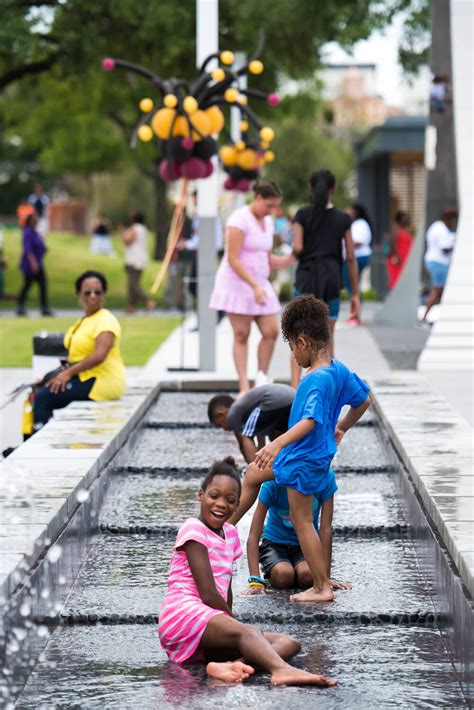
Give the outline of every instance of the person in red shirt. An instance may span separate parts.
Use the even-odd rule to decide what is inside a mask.
[[[394,288],[402,272],[411,250],[413,240],[413,236],[408,230],[410,223],[410,216],[408,212],[400,211],[396,213],[391,233],[389,239],[390,250],[386,260],[388,279],[390,289]]]

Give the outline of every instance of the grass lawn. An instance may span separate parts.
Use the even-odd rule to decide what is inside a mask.
[[[51,308],[74,308],[78,306],[74,288],[75,278],[86,269],[94,269],[104,273],[108,281],[107,305],[111,308],[123,308],[126,304],[126,276],[123,264],[123,247],[119,235],[114,235],[113,239],[116,256],[112,257],[93,254],[89,251],[90,237],[57,232],[49,234],[46,239],[48,251],[45,261],[45,267],[48,280],[49,299]],[[21,233],[19,229],[5,228],[4,233],[4,256],[7,262],[7,267],[4,273],[4,289],[7,297],[0,300],[0,309],[11,309],[16,307],[15,299],[19,292],[23,281],[19,266],[21,251]],[[143,290],[148,291],[159,269],[160,262],[151,260],[142,278]],[[34,284],[29,292],[27,305],[37,305],[39,301],[38,286]],[[154,238],[150,235],[149,244],[151,251]],[[156,301],[160,302],[163,286],[161,288]]]
[[[57,317],[28,319],[4,317],[0,319],[0,367],[30,367],[32,359],[32,337],[42,331],[55,332],[63,332],[74,322],[74,318]],[[122,341],[121,348],[124,361],[126,366],[142,366],[179,323],[180,318],[163,316],[118,316],[122,327]]]

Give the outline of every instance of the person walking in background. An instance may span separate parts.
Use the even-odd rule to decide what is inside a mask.
[[[455,243],[458,212],[457,207],[448,207],[443,212],[440,220],[435,221],[428,229],[426,235],[427,248],[424,260],[425,266],[429,274],[432,289],[426,302],[426,308],[422,321],[426,322],[428,314],[432,307],[440,303],[447,277]]]
[[[112,234],[112,226],[110,221],[106,218],[99,216],[94,222],[92,226],[92,236],[90,246],[91,253],[108,255],[110,256],[114,256],[111,232]]]
[[[299,209],[294,218],[294,234],[293,251],[298,260],[298,266],[296,271],[294,296],[309,293],[325,301],[329,308],[330,341],[329,346],[330,357],[334,357],[334,331],[340,308],[340,291],[342,286],[343,240],[345,245],[347,267],[352,289],[351,296],[351,317],[358,317],[360,309],[358,273],[351,231],[351,218],[332,204],[331,197],[335,190],[336,184],[335,176],[328,169],[314,171],[310,178],[311,204]],[[299,383],[300,370],[292,358],[292,383],[295,387]]]
[[[38,282],[40,294],[41,311],[44,316],[51,316],[52,314],[48,306],[47,281],[46,274],[44,268],[44,259],[47,249],[44,239],[37,230],[38,218],[36,213],[32,213],[27,216],[23,232],[22,253],[20,263],[20,268],[23,274],[24,281],[23,286],[18,298],[18,303],[17,316],[26,316],[25,302],[29,291],[33,283]]]
[[[125,246],[125,268],[128,280],[128,306],[126,310],[127,313],[135,313],[137,309],[137,305],[141,303],[145,305],[146,309],[150,310],[154,308],[155,302],[150,298],[146,294],[141,287],[140,282],[143,272],[147,265],[149,260],[148,247],[148,231],[145,225],[145,219],[142,212],[137,211],[132,214],[130,226],[122,232],[122,239]]]
[[[33,193],[28,198],[28,202],[34,209],[38,217],[38,232],[44,237],[48,229],[47,210],[50,201],[48,196],[45,194],[42,183],[35,184]]]
[[[238,374],[240,394],[244,393],[251,389],[247,373],[248,343],[252,321],[256,323],[262,335],[258,347],[258,372],[255,381],[256,386],[268,383],[268,370],[279,330],[277,315],[280,310],[279,300],[269,280],[270,268],[283,268],[292,262],[292,257],[279,257],[272,254],[273,240],[273,221],[270,215],[281,203],[281,190],[273,181],[262,181],[255,184],[253,202],[234,211],[226,223],[226,251],[218,269],[209,305],[213,309],[224,312],[228,315],[234,334],[233,350],[234,362]]]
[[[410,216],[408,212],[398,211],[395,216],[393,226],[389,238],[389,252],[386,260],[386,264],[388,279],[388,284],[390,289],[394,288],[402,272],[410,253],[413,241],[413,236],[408,230],[410,223]]]
[[[352,239],[354,246],[354,253],[357,261],[359,292],[362,272],[366,269],[370,262],[372,251],[371,245],[372,239],[372,229],[370,220],[367,211],[363,205],[359,203],[354,203],[348,208],[348,213],[352,221],[351,226]],[[348,270],[347,261],[343,262],[343,284],[351,296],[353,290]],[[347,322],[350,325],[360,325],[360,312],[356,315],[351,315]]]

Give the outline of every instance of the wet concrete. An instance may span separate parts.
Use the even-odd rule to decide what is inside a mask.
[[[432,629],[379,627],[305,626],[294,624],[277,628],[300,638],[303,648],[295,663],[312,671],[324,673],[337,678],[339,685],[333,689],[271,688],[267,674],[259,673],[243,685],[220,687],[207,680],[200,666],[172,667],[159,647],[156,628],[152,626],[88,627],[60,628],[53,634],[44,659],[37,665],[17,706],[18,710],[29,708],[138,708],[205,708],[214,707],[241,708],[254,707],[283,710],[321,706],[325,708],[382,708],[461,707],[463,700],[439,632]]]
[[[219,456],[237,452],[234,436],[201,428],[143,428],[121,470],[130,465],[136,473],[110,473],[104,502],[94,530],[81,548],[81,567],[61,613],[62,623],[54,631],[17,704],[17,708],[205,708],[224,704],[229,707],[302,708],[319,704],[326,708],[364,708],[463,707],[465,702],[443,637],[436,625],[439,608],[433,605],[430,585],[417,557],[418,541],[401,532],[386,536],[381,526],[409,526],[391,454],[378,427],[361,426],[347,434],[336,459],[339,491],[335,499],[333,577],[353,582],[353,590],[337,592],[335,602],[302,608],[289,602],[287,592],[271,591],[266,596],[250,598],[238,595],[245,586],[247,573],[245,557],[237,563],[233,585],[235,615],[245,621],[294,634],[304,646],[296,661],[297,665],[338,678],[339,686],[333,690],[270,688],[267,675],[259,674],[239,687],[217,687],[206,679],[202,667],[181,668],[170,665],[159,645],[155,620],[165,589],[175,527],[199,510],[195,497],[201,479],[197,474]],[[200,413],[204,397],[199,393],[185,396]],[[153,534],[143,535],[127,532],[129,525],[148,526]],[[168,395],[167,411],[171,411],[173,395]],[[122,525],[123,535],[107,532],[115,526],[116,533]],[[362,526],[365,534],[359,535],[353,526]],[[376,473],[384,465],[386,473]]]

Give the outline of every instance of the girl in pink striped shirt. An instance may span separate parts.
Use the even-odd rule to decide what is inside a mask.
[[[278,633],[263,633],[255,627],[237,621],[232,614],[232,596],[231,583],[233,562],[243,556],[236,528],[226,522],[238,507],[241,489],[240,477],[233,458],[229,457],[213,464],[202,485],[198,495],[201,505],[200,517],[187,519],[179,530],[172,557],[167,592],[160,610],[159,629],[160,642],[172,662],[181,663],[198,660],[207,661],[207,674],[229,682],[239,682],[249,677],[257,666],[271,673],[272,684],[307,684],[325,686],[335,685],[335,681],[321,675],[316,675],[292,667],[285,661],[300,651],[300,644],[289,635]]]

